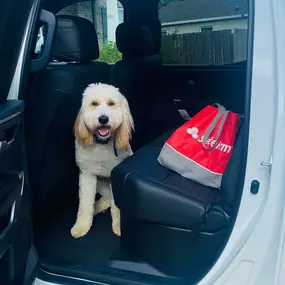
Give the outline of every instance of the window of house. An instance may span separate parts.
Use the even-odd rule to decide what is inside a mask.
[[[162,36],[166,36],[167,35],[167,31],[166,30],[162,30],[162,32],[161,30]]]
[[[213,32],[213,27],[211,26],[207,26],[205,27],[201,27],[200,30],[202,32]]]
[[[117,49],[115,41],[115,32],[117,27],[124,19],[124,9],[122,5],[119,1],[95,0],[90,1],[84,1],[75,3],[65,7],[56,14],[59,15],[69,15],[76,16],[88,19],[90,21],[94,24],[97,34],[99,43],[100,55],[99,60],[109,63],[114,63],[123,58],[121,54]]]
[[[164,63],[169,64],[221,65],[226,64],[232,64],[246,60],[248,23],[248,0],[234,0],[230,1],[212,0],[202,0],[198,1],[188,0],[179,1],[173,0],[160,0],[158,13],[162,26],[162,37],[161,54]]]

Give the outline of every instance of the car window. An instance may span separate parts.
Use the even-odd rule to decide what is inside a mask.
[[[99,60],[109,63],[114,63],[123,58],[121,54],[117,49],[115,41],[115,35],[116,29],[119,24],[123,22],[124,18],[124,9],[122,5],[119,1],[103,1],[93,0],[91,1],[86,1],[75,3],[65,7],[56,14],[59,15],[69,15],[81,17],[85,18],[92,22],[94,25],[97,33],[100,51],[100,56]]]
[[[192,64],[215,65],[231,64],[246,60],[248,21],[248,0],[234,0],[230,1],[220,0],[185,0],[181,1],[175,0],[161,0],[159,4],[159,17],[162,24],[162,42],[161,53],[164,64]]]
[[[40,55],[42,53],[42,49],[44,45],[44,40],[43,27],[42,25],[39,29],[37,37],[35,49],[34,53],[37,55]]]

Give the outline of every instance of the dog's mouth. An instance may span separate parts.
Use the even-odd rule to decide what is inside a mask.
[[[97,127],[97,132],[99,136],[105,138],[103,137],[108,137],[110,133],[110,129],[112,129],[108,126],[102,126],[98,128]]]

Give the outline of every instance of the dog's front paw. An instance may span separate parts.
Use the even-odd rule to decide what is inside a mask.
[[[75,238],[79,238],[85,236],[89,231],[91,226],[90,226],[87,224],[84,225],[80,224],[76,224],[72,227],[71,231],[71,235]]]
[[[113,222],[112,227],[114,234],[118,235],[116,236],[121,236],[121,232],[120,223],[114,223]]]

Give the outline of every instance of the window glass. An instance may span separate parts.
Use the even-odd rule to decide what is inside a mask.
[[[33,55],[32,54],[33,59],[38,59],[42,57],[43,55],[44,48],[46,37],[47,30],[47,26],[48,25],[44,24],[40,26],[38,30],[37,37],[35,43]]]
[[[122,5],[119,1],[118,3],[118,10],[119,24],[120,24],[124,22],[124,10]]]
[[[117,49],[115,42],[115,32],[118,25],[123,22],[124,16],[124,11],[123,7],[121,3],[117,1],[101,0],[93,0],[91,1],[86,1],[75,3],[71,5],[67,6],[57,13],[57,15],[71,15],[85,18],[92,22],[94,25],[97,33],[100,51],[100,56],[99,60],[109,63],[114,63],[123,58],[121,54]]]
[[[213,32],[213,27],[211,26],[204,26],[206,27],[201,27],[200,31],[203,32]]]
[[[221,0],[161,0],[159,4],[159,15],[162,25],[162,42],[161,53],[164,64],[199,64],[212,65],[231,64],[246,60],[248,19],[248,0],[233,0],[229,1]]]
[[[33,52],[37,55],[40,55],[42,53],[42,49],[44,45],[44,40],[43,27],[42,25],[39,29],[37,37],[35,51]]]
[[[118,13],[119,17],[119,24],[123,23],[124,19],[124,12],[123,8],[119,8],[118,11],[119,15]]]

